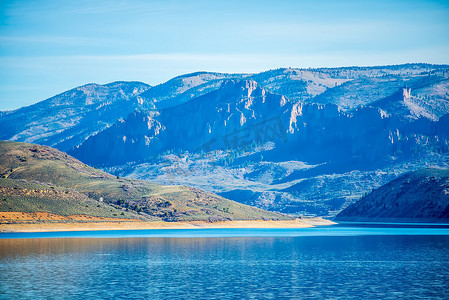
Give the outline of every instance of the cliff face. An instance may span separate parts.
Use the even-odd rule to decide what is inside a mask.
[[[336,216],[336,221],[366,221],[421,222],[430,221],[445,222],[449,221],[449,169],[426,168],[406,174],[388,183],[373,191],[345,209]]]
[[[91,137],[74,149],[69,152],[88,164],[109,166],[143,160],[166,151],[177,152],[188,151],[192,153],[216,150],[228,150],[252,147],[269,142],[274,142],[276,148],[270,155],[270,159],[277,161],[289,159],[321,163],[337,162],[341,164],[349,162],[364,166],[395,157],[406,159],[425,153],[431,148],[442,153],[447,151],[447,138],[449,130],[444,125],[449,114],[438,116],[410,96],[405,97],[402,88],[390,96],[368,106],[364,106],[348,111],[344,111],[334,104],[322,104],[295,102],[282,95],[272,93],[253,80],[228,80],[222,82],[220,88],[179,105],[163,109],[148,111],[136,111],[112,126]]]
[[[213,149],[224,149],[237,148],[244,145],[245,141],[253,142],[257,133],[250,129],[243,133],[238,131],[247,128],[251,128],[262,122],[276,118],[281,120],[280,115],[287,104],[285,96],[272,94],[259,86],[256,82],[247,80],[232,80],[224,82],[218,90],[199,97],[181,105],[164,109],[157,111],[135,112],[113,126],[88,139],[79,147],[70,152],[85,162],[96,165],[111,165],[139,160],[170,150],[207,151]],[[278,121],[274,120],[274,125]]]

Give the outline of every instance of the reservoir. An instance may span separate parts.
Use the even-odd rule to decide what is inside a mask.
[[[103,298],[126,299],[334,299],[447,299],[449,292],[449,225],[415,224],[348,224],[310,228],[286,229],[200,229],[107,231],[29,233],[0,233],[0,299],[92,299]]]

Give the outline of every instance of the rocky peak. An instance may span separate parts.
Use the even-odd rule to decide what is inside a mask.
[[[408,99],[410,99],[411,95],[411,88],[408,88],[407,90],[406,86],[404,89],[403,87],[403,95],[404,101]]]

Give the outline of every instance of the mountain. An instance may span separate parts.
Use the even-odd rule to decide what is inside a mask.
[[[151,112],[135,112],[120,122],[87,140],[71,153],[89,164],[106,167],[113,173],[136,178],[155,180],[160,183],[189,185],[214,192],[233,200],[271,210],[306,215],[334,216],[343,208],[369,190],[392,179],[399,174],[429,164],[446,166],[448,158],[448,128],[449,109],[444,108],[444,98],[435,102],[441,102],[438,113],[430,104],[411,94],[411,88],[400,88],[387,97],[346,111],[334,104],[320,104],[292,101],[285,96],[272,93],[256,82],[248,79],[238,80],[224,80],[219,89],[176,106]]]
[[[62,144],[55,145],[84,162],[120,176],[154,181],[163,184],[177,184],[200,188],[239,202],[274,211],[309,216],[322,216],[333,217],[367,192],[384,184],[405,173],[430,166],[449,167],[449,65],[406,64],[390,66],[305,69],[286,68],[266,71],[258,74],[228,74],[201,72],[179,76],[162,84],[149,88],[114,110],[120,118],[111,118],[103,129],[95,131],[86,123],[85,134],[75,141],[69,131],[61,131],[60,136],[74,146],[68,149]],[[26,126],[36,129],[49,127],[37,118]],[[140,104],[131,110],[119,108],[135,101]],[[4,111],[2,119],[11,114]]]
[[[89,164],[96,165],[114,165],[131,161],[138,161],[171,149],[194,151],[205,151],[201,147],[213,149],[238,148],[240,141],[234,141],[233,134],[242,128],[254,126],[263,119],[276,117],[286,103],[285,97],[267,92],[253,81],[247,80],[230,80],[224,82],[219,89],[180,105],[152,112],[134,112],[124,120],[88,139],[79,147],[70,153]]]
[[[70,90],[41,102],[6,113],[0,118],[0,139],[25,142],[30,142],[52,146],[64,151],[83,142],[86,138],[110,126],[139,107],[144,107],[144,103],[137,96],[148,89],[149,85],[139,82],[114,82],[107,85],[89,84]]]
[[[304,69],[282,68],[280,69],[272,70],[253,75],[247,78],[255,81],[268,90],[273,93],[284,95],[295,102],[304,102],[313,98],[316,96],[321,94],[330,88],[340,85],[345,82],[349,81],[349,78],[343,74],[333,72],[328,69]]]
[[[203,95],[219,88],[222,82],[229,79],[239,78],[240,79],[248,76],[244,74],[229,74],[206,72],[197,72],[195,73],[187,74],[176,77],[162,84],[155,86],[139,95],[145,101],[151,103],[158,109],[176,106],[177,105],[182,104],[192,99]]]
[[[449,169],[430,168],[426,168],[411,172],[406,174],[376,189],[345,209],[336,216],[336,220],[341,221],[365,221],[388,222],[445,222],[449,221]]]
[[[36,143],[51,146],[63,151],[66,151],[81,144],[88,137],[104,130],[136,110],[152,110],[156,108],[169,107],[179,104],[218,88],[223,80],[229,78],[241,78],[247,75],[239,74],[227,74],[199,72],[177,77],[154,87],[141,82],[115,82],[103,85],[93,83],[78,87],[32,105],[12,111],[0,112],[0,140],[7,140]]]
[[[287,216],[240,204],[216,195],[198,189],[181,186],[165,186],[145,181],[120,178],[90,167],[70,156],[53,148],[32,144],[0,141],[0,188],[1,192],[0,211],[12,213],[47,213],[66,217],[76,215],[107,218],[129,218],[133,219],[175,221],[202,220],[208,221],[262,219],[292,219]]]
[[[422,81],[428,85],[428,78],[447,78],[447,65],[410,64],[402,65],[363,67],[321,68],[316,69],[310,68],[306,69],[284,68],[262,72],[246,78],[254,80],[271,92],[284,95],[292,101],[299,102],[321,104],[336,104],[340,109],[349,110],[382,99],[395,92],[400,88],[414,84],[413,91],[420,85],[414,83]]]
[[[103,85],[89,84],[68,91],[33,105],[13,111],[0,112],[0,129],[0,139],[27,142],[34,142],[55,147],[63,151],[79,145],[88,137],[107,128],[136,110],[157,110],[182,104],[220,88],[223,82],[231,79],[240,80],[244,79],[255,81],[267,91],[284,96],[292,102],[323,104],[335,104],[341,109],[353,108],[383,99],[407,85],[411,87],[418,98],[431,102],[436,110],[440,107],[438,99],[442,97],[448,101],[447,88],[447,66],[420,64],[408,64],[396,66],[305,69],[278,69],[255,74],[229,74],[205,72],[192,73],[176,77],[164,83],[153,87],[140,82],[115,82]],[[445,104],[442,110],[446,111]]]
[[[177,106],[155,111],[141,111],[133,113],[113,126],[91,137],[70,153],[89,164],[110,166],[135,161],[139,161],[169,150],[196,152],[201,151],[238,149],[262,144],[270,140],[273,133],[278,143],[275,150],[268,154],[272,160],[280,160],[277,154],[282,153],[281,160],[286,158],[317,163],[327,163],[337,161],[341,163],[349,161],[360,164],[368,164],[398,153],[405,157],[413,155],[413,151],[420,152],[418,148],[434,143],[441,148],[445,148],[445,142],[435,138],[438,127],[442,136],[445,131],[439,119],[433,112],[418,104],[415,98],[404,95],[410,89],[402,89],[368,107],[361,107],[350,112],[341,111],[338,106],[331,104],[326,105],[293,103],[283,96],[271,93],[252,80],[229,80],[223,82],[219,89]],[[426,135],[426,141],[417,140],[422,135]],[[444,112],[449,114],[449,106]]]

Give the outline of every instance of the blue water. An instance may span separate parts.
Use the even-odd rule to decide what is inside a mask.
[[[243,229],[161,230],[15,234],[0,234],[0,299],[95,299],[102,298],[127,299],[349,299],[449,299],[449,225],[427,226],[383,224],[344,225],[301,229]]]

